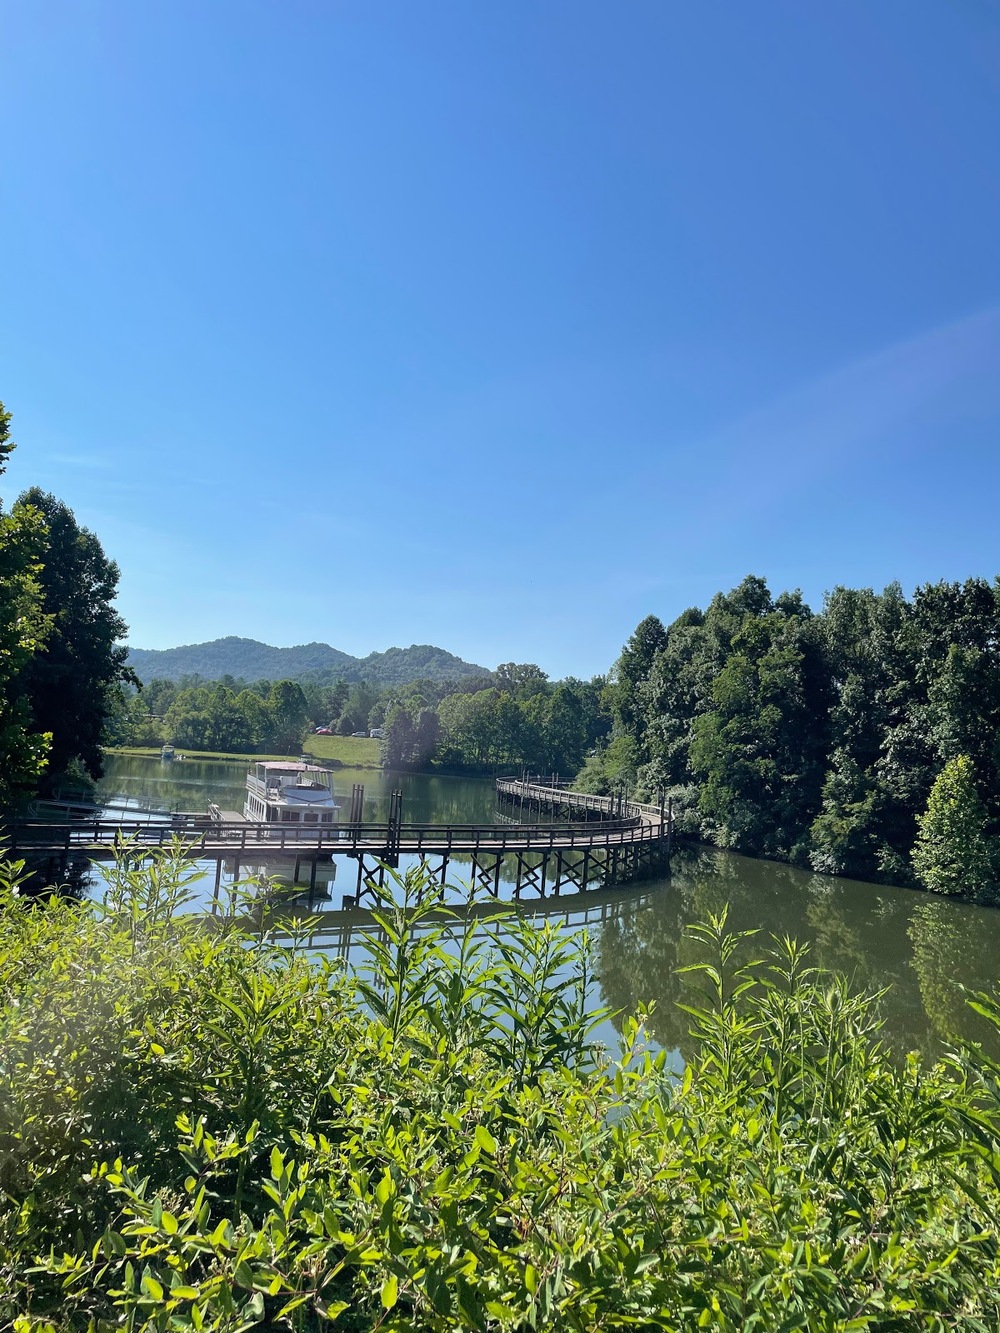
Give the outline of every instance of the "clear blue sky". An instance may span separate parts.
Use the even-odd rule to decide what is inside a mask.
[[[881,585],[1000,573],[1000,8],[989,0],[787,0],[489,3],[182,0],[22,4],[0,3],[0,255],[0,396],[14,413],[19,450],[0,488],[7,499],[34,482],[66,499],[122,566],[120,605],[136,646],[161,647],[237,633],[282,645],[322,639],[350,652],[432,641],[480,663],[533,659],[554,675],[603,671],[644,614],[670,618],[753,571],[818,603],[834,584]]]

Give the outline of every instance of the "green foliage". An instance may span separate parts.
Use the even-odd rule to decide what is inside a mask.
[[[454,693],[443,699],[437,711],[440,723],[439,756],[446,763],[472,770],[488,771],[526,767],[537,771],[573,774],[580,768],[588,751],[606,735],[610,721],[602,699],[604,682],[601,678],[588,682],[573,679],[549,684],[537,667],[503,664],[501,685],[472,693]]]
[[[44,517],[34,506],[18,501],[9,513],[0,512],[0,806],[7,807],[18,797],[35,789],[46,764],[52,739],[34,720],[24,684],[24,674],[43,646],[51,628],[51,617],[46,614],[40,577],[47,539]],[[15,443],[10,439],[10,415],[0,402],[0,473],[5,467]]]
[[[12,414],[6,410],[2,402],[0,402],[0,473],[6,470],[6,466],[10,455],[16,446],[10,435],[10,423],[12,419]]]
[[[129,677],[123,666],[125,650],[117,644],[127,628],[112,607],[118,580],[118,568],[107,559],[95,535],[78,526],[71,510],[53,496],[34,487],[22,495],[7,514],[0,511],[0,807],[7,809],[41,787],[57,787],[68,774],[100,775],[102,738],[112,713],[119,722],[126,706],[121,684]],[[0,473],[15,445],[10,438],[10,415],[0,402]]]
[[[22,686],[23,674],[46,639],[50,622],[43,610],[43,599],[39,581],[42,554],[45,546],[45,527],[41,515],[29,506],[16,505],[10,514],[0,513],[0,805],[6,808],[18,795],[35,790],[48,758],[51,737],[35,727],[28,696]]]
[[[544,771],[575,772],[587,752],[605,735],[609,719],[602,702],[603,680],[549,683],[537,667],[505,664],[504,687],[456,690],[426,678],[382,690],[368,681],[329,686],[261,680],[249,685],[230,676],[211,683],[199,678],[151,681],[135,697],[122,690],[114,700],[107,729],[108,742],[121,746],[145,746],[170,741],[187,751],[239,753],[298,752],[305,733],[322,724],[344,739],[378,726],[386,731],[380,746],[374,742],[364,762],[373,763],[380,748],[382,765],[396,770],[423,769],[438,762],[473,771],[527,767]],[[309,734],[309,748],[320,756],[330,739]],[[328,755],[349,763],[349,756]]]
[[[988,815],[975,785],[972,761],[965,755],[958,755],[947,763],[932,787],[925,813],[918,818],[918,834],[912,853],[914,870],[921,883],[933,892],[979,899],[995,897],[1000,870],[997,843],[987,836]]]
[[[128,628],[113,606],[120,572],[106,556],[96,535],[78,525],[71,509],[52,495],[33,487],[21,495],[18,504],[39,512],[46,526],[47,542],[38,577],[48,629],[43,643],[31,655],[20,677],[37,730],[52,734],[46,784],[57,784],[73,763],[78,760],[93,778],[100,776],[102,735],[114,688],[129,676],[124,666],[126,650],[121,643]]]
[[[380,742],[380,759],[383,767],[395,770],[422,769],[436,752],[439,734],[439,720],[437,712],[430,708],[420,708],[415,715],[401,702],[391,707],[383,721],[383,735]]]
[[[278,649],[251,639],[231,636],[210,642],[162,650],[130,649],[128,663],[142,680],[165,679],[176,681],[195,675],[209,682],[229,675],[242,680],[291,679],[302,685],[332,686],[339,681],[352,683],[366,682],[379,689],[403,686],[419,678],[452,683],[464,679],[489,677],[489,671],[432,645],[414,645],[356,658],[321,642]]]
[[[160,737],[186,750],[251,754],[300,752],[308,717],[306,699],[301,687],[289,680],[263,684],[263,695],[255,688],[237,689],[236,682],[191,686],[178,690],[155,689],[158,683],[142,691],[134,708],[131,725],[121,729],[128,738],[119,740],[119,744],[138,745],[151,743],[142,739],[150,734],[149,716],[142,713],[142,704],[169,702],[162,723],[156,730]]]
[[[890,1059],[879,1040],[875,1000],[814,969],[798,946],[781,939],[748,958],[749,934],[729,931],[724,912],[691,932],[698,954],[681,972],[692,1046],[682,1080],[643,1049],[644,1014],[625,1020],[623,1057],[608,1064],[592,1044],[587,945],[509,915],[484,931],[462,926],[419,871],[391,879],[394,897],[381,900],[359,974],[279,946],[268,935],[183,917],[187,876],[176,857],[161,856],[147,869],[121,864],[105,911],[54,898],[38,906],[17,897],[18,866],[0,872],[0,1327],[16,1330],[317,1330],[335,1323],[352,1330],[755,1329],[994,1330],[1000,1317],[1000,1266],[994,1228],[1000,1197],[1000,1069],[974,1050],[934,1067]],[[1000,1030],[997,997],[973,998],[985,1024]]]
[[[772,597],[764,580],[750,576],[729,593],[716,596],[706,611],[691,608],[664,630],[654,616],[643,621],[624,648],[608,692],[614,715],[613,741],[589,759],[577,785],[606,790],[616,776],[633,779],[641,796],[667,790],[686,830],[721,846],[811,865],[818,871],[896,883],[914,883],[911,852],[932,783],[944,764],[963,753],[973,760],[990,838],[1000,830],[1000,583],[977,579],[919,587],[909,602],[896,584],[883,590],[835,588],[816,617],[794,592]]]

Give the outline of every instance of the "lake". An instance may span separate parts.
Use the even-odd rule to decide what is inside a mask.
[[[953,902],[931,895],[815,874],[714,849],[691,847],[678,850],[670,878],[559,901],[558,916],[568,929],[585,927],[594,939],[600,983],[591,1000],[627,1010],[641,1001],[657,1001],[650,1031],[662,1046],[684,1052],[688,1019],[676,1006],[683,985],[676,968],[696,959],[685,927],[728,905],[733,928],[762,932],[749,947],[760,954],[770,934],[791,936],[809,945],[814,966],[845,972],[859,989],[888,992],[881,1001],[887,1043],[900,1052],[915,1049],[934,1056],[954,1037],[989,1038],[964,1002],[960,987],[990,989],[1000,975],[1000,911]],[[242,809],[246,768],[244,764],[109,755],[98,799],[130,813],[205,809],[209,799],[227,808]],[[365,784],[365,819],[384,822],[392,789],[403,790],[403,820],[445,823],[490,823],[496,815],[492,780],[341,769],[335,773],[336,796],[346,806],[354,783]],[[338,907],[354,883],[332,884],[324,908]],[[215,873],[206,869],[201,892],[207,905]],[[604,1039],[614,1042],[610,1026]]]

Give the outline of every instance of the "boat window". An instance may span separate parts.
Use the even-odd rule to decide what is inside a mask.
[[[286,809],[281,810],[281,822],[298,822],[299,818],[298,811]]]
[[[308,823],[314,823],[318,822],[318,817],[316,813],[312,812],[306,812],[303,816],[303,822]]]

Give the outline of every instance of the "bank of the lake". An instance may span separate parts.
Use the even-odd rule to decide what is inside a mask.
[[[301,753],[296,755],[276,754],[249,754],[223,751],[179,750],[184,760],[203,761],[223,761],[247,764],[252,759],[290,760],[314,760],[335,767],[348,767],[360,769],[376,769],[381,767],[378,740],[370,737],[332,736],[309,735]],[[160,758],[162,747],[119,746],[110,748],[105,752],[108,756],[154,758]]]

